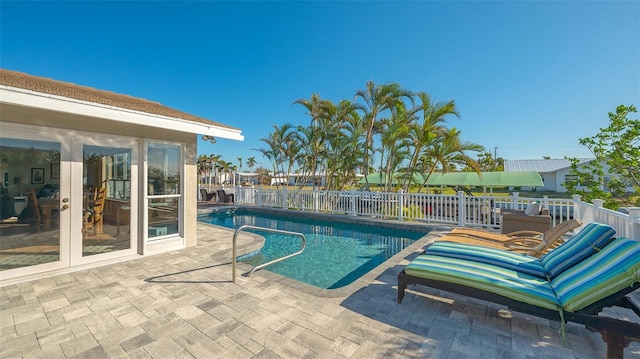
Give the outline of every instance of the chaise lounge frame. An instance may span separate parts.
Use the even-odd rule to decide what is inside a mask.
[[[607,346],[606,359],[623,358],[624,348],[634,341],[640,341],[640,324],[597,315],[604,307],[617,306],[632,309],[640,318],[640,308],[627,295],[640,287],[640,283],[636,282],[634,285],[590,305],[576,312],[563,312],[564,320],[582,324],[591,330],[599,331]],[[398,274],[398,303],[402,302],[407,287],[412,284],[416,284],[504,305],[513,310],[556,321],[562,322],[559,312],[521,302],[490,292],[463,285],[437,280],[408,275],[404,270]]]

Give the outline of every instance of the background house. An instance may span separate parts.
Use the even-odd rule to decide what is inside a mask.
[[[571,161],[567,159],[535,159],[530,160],[504,160],[504,172],[531,171],[535,171],[539,173],[543,180],[544,185],[536,190],[558,192],[567,192],[566,188],[562,186],[563,183],[576,178],[570,174]],[[615,176],[608,172],[608,166],[604,163],[603,168],[605,172],[605,184],[607,179]],[[596,160],[592,158],[581,158],[578,165],[590,162]],[[522,190],[532,190],[532,188],[522,187]]]

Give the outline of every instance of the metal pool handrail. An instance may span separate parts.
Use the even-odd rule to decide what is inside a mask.
[[[255,267],[248,273],[249,278],[255,271],[263,268],[270,265],[284,260],[293,257],[302,253],[306,247],[306,237],[301,233],[261,227],[249,225],[243,225],[234,232],[232,250],[232,279],[235,284],[236,280],[236,268],[237,260],[236,249],[237,237],[240,232],[245,229],[253,229],[257,230],[291,235],[298,236],[302,238],[302,245],[299,251],[290,254],[273,260],[262,264]]]

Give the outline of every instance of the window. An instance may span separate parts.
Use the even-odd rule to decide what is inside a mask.
[[[148,238],[160,237],[179,233],[181,220],[180,215],[182,196],[181,181],[182,159],[182,149],[180,145],[148,142],[147,147],[147,187],[148,209]]]

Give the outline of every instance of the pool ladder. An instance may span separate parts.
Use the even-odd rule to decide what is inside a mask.
[[[248,276],[249,277],[256,271],[270,265],[287,259],[298,255],[302,253],[306,246],[306,237],[301,233],[255,226],[249,225],[243,225],[234,232],[232,250],[232,277],[234,284],[236,281],[236,274],[237,256],[236,251],[237,237],[240,232],[245,229],[253,229],[261,231],[284,234],[301,237],[302,241],[302,246],[298,251],[262,264],[254,267],[249,273]]]

